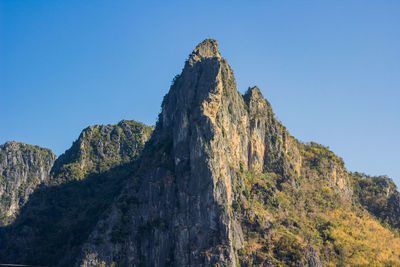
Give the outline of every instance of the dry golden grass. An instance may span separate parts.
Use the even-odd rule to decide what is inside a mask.
[[[333,224],[327,230],[333,246],[341,258],[340,260],[344,262],[349,266],[400,266],[400,238],[395,236],[391,231],[385,228],[373,218],[366,213],[357,214],[348,210],[341,210],[337,209],[322,215]],[[337,262],[334,258],[332,262],[327,263],[328,266],[336,266]]]

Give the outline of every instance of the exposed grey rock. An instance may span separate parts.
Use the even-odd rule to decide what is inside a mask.
[[[19,210],[27,201],[29,197],[38,185],[49,180],[49,176],[50,170],[56,158],[55,154],[51,150],[39,147],[16,142],[13,141],[0,145],[0,225],[6,225],[12,222]]]
[[[166,266],[171,264],[179,266],[198,265],[211,266],[214,262],[232,266],[236,264],[234,246],[231,241],[236,236],[239,245],[243,243],[240,231],[235,231],[236,226],[227,208],[230,200],[231,188],[227,184],[231,170],[225,158],[229,153],[216,155],[218,145],[228,149],[222,139],[222,132],[216,120],[217,112],[222,111],[218,116],[225,116],[229,102],[222,103],[226,107],[220,108],[223,90],[231,90],[235,87],[228,87],[228,80],[234,83],[233,75],[225,60],[220,57],[216,41],[207,39],[197,47],[187,62],[181,76],[177,79],[164,99],[160,116],[155,132],[143,156],[143,163],[141,169],[139,190],[126,189],[114,207],[112,214],[120,213],[129,220],[121,227],[126,228],[127,235],[113,243],[113,231],[101,234],[97,228],[92,238],[98,238],[99,233],[106,242],[99,245],[89,242],[86,247],[82,264],[88,266],[94,266],[94,262],[118,263],[127,265],[146,264],[153,266]],[[118,205],[133,197],[140,200],[123,213],[118,209]],[[242,96],[236,92],[233,99],[243,108],[235,110],[244,112]],[[110,228],[119,228],[112,224],[114,216],[110,216],[105,223]],[[225,169],[222,173],[220,164]],[[121,254],[128,257],[120,258]]]
[[[312,246],[308,246],[307,249],[306,258],[308,266],[309,267],[322,267],[323,265],[319,256],[316,252],[314,248]]]

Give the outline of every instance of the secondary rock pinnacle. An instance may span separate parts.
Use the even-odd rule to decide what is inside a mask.
[[[201,61],[202,58],[221,58],[221,56],[218,47],[218,43],[216,40],[212,39],[207,39],[205,40],[199,44],[197,46],[193,51],[190,57],[190,60],[195,61]]]

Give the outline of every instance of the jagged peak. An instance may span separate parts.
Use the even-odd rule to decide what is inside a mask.
[[[266,112],[271,115],[274,116],[274,114],[271,105],[268,100],[264,97],[261,91],[257,86],[252,86],[254,87],[249,87],[245,94],[244,93],[243,98],[247,106],[249,113],[257,113],[261,112],[262,113]]]
[[[205,39],[205,40],[198,44],[191,54],[189,60],[193,62],[200,61],[205,58],[221,58],[221,54],[220,54],[217,41],[213,39]]]
[[[261,91],[257,86],[252,86],[254,87],[249,87],[245,94],[245,96],[247,96],[251,98],[255,97],[256,96],[260,96],[264,98]]]
[[[249,102],[257,100],[265,100],[265,99],[261,91],[257,86],[252,86],[254,87],[249,87],[247,91],[246,92],[243,97],[246,103],[249,104]]]

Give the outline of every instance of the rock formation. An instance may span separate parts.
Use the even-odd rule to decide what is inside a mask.
[[[125,180],[136,167],[136,161],[154,128],[137,122],[124,120],[116,125],[99,125],[91,126],[83,130],[79,137],[68,150],[55,161],[55,156],[51,151],[31,146],[15,143],[8,143],[2,146],[2,164],[8,164],[2,173],[10,192],[24,192],[25,196],[21,201],[28,199],[28,194],[32,193],[24,207],[18,213],[15,221],[7,227],[0,228],[0,262],[5,262],[51,266],[69,266],[74,262],[81,245],[87,238],[98,218],[118,194]],[[42,181],[42,186],[37,188],[32,194],[33,187]],[[34,178],[33,183],[29,180]]]
[[[109,215],[100,221],[83,251],[82,266],[95,266],[102,263],[129,266],[138,266],[142,264],[150,266],[234,266],[249,262],[241,251],[246,247],[249,216],[256,211],[242,206],[250,200],[245,194],[246,172],[271,173],[276,177],[276,188],[280,190],[283,183],[297,187],[296,182],[306,175],[308,180],[321,180],[343,198],[352,198],[352,189],[342,161],[332,153],[326,156],[326,149],[315,144],[304,145],[295,140],[274,116],[270,104],[266,101],[257,87],[250,88],[243,97],[237,90],[234,75],[226,60],[221,57],[216,40],[208,39],[198,45],[186,62],[182,73],[176,77],[169,93],[165,96],[156,129],[143,154],[141,168],[113,206]],[[320,266],[320,260],[311,246],[307,255],[310,266]],[[269,227],[268,212],[254,214],[263,221],[263,231]],[[306,261],[301,256],[298,263]],[[262,190],[256,194],[266,193]]]
[[[106,171],[114,167],[134,161],[140,154],[145,144],[151,136],[153,128],[132,120],[123,120],[116,125],[97,125],[91,126],[83,130],[78,139],[73,143],[72,147],[59,157],[54,164],[51,173],[53,177],[53,183],[60,183],[73,180],[80,180],[90,174],[101,173]]]
[[[399,234],[400,195],[392,181],[386,177],[372,177],[347,171],[342,160],[327,148],[314,142],[302,143],[295,139],[275,117],[270,104],[264,97],[258,87],[250,87],[243,96],[238,92],[233,72],[225,59],[221,57],[216,40],[207,39],[197,46],[186,61],[181,74],[176,76],[170,89],[164,99],[155,129],[135,122],[123,121],[115,126],[95,126],[85,129],[69,150],[57,159],[51,172],[51,178],[33,193],[13,223],[0,229],[0,260],[16,263],[52,266],[240,266],[400,266],[400,239]]]
[[[27,202],[29,197],[38,185],[49,180],[49,174],[56,157],[50,150],[36,146],[15,142],[8,142],[0,146],[0,225],[6,225],[12,222],[21,207]]]

